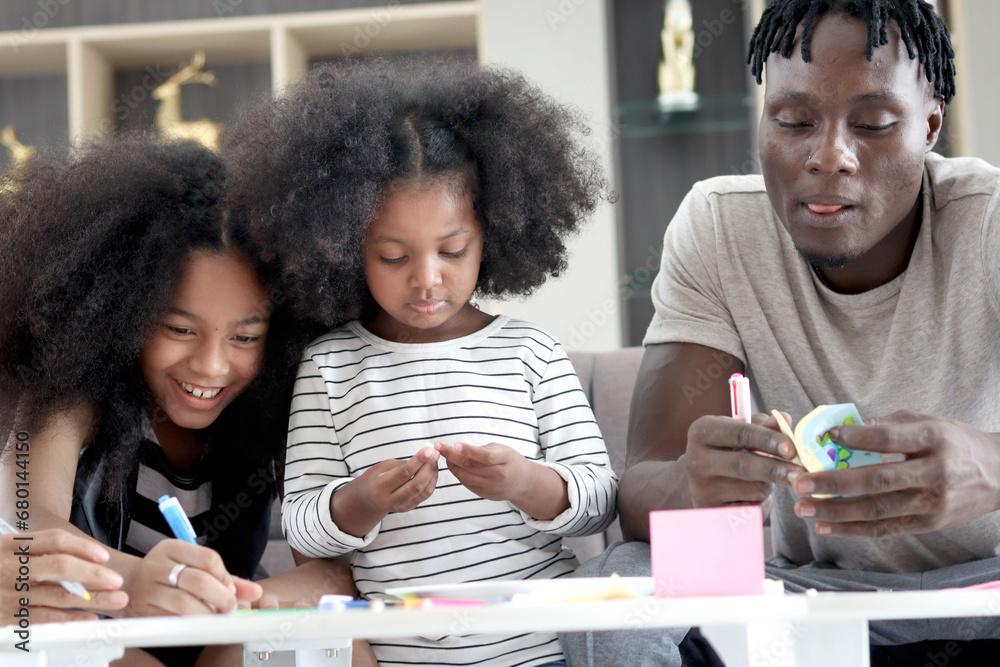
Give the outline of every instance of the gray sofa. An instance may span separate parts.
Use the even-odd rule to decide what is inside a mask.
[[[595,353],[570,351],[569,355],[592,406],[606,443],[614,470],[621,476],[625,462],[625,442],[629,408],[634,383],[642,355],[642,347],[633,347],[614,351]],[[294,566],[289,549],[280,530],[279,506],[275,504],[272,513],[269,543],[262,560],[262,566],[270,576],[280,573]],[[580,538],[569,538],[563,542],[576,553],[582,562],[602,552],[606,545],[622,537],[617,520],[604,534]]]

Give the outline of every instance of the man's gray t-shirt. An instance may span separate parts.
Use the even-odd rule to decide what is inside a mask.
[[[760,176],[719,177],[695,184],[666,231],[661,269],[651,290],[656,311],[643,343],[689,342],[715,348],[744,360],[759,411],[786,410],[796,421],[817,405],[854,401],[864,418],[906,409],[950,418],[989,432],[1000,432],[1000,192],[1000,170],[974,158],[947,159],[930,153],[925,162],[921,228],[906,272],[886,284],[855,296],[836,293],[824,286],[798,252],[771,205]],[[920,571],[1000,555],[1000,512],[990,513],[961,526],[932,533],[868,538],[821,537],[791,511],[795,497],[786,486],[775,485],[772,518],[774,551],[799,564],[822,560],[846,569],[891,572]],[[729,373],[720,367],[703,369],[712,378]]]

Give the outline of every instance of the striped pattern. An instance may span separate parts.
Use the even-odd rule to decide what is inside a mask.
[[[212,482],[205,473],[199,471],[187,474],[179,472],[170,464],[150,429],[139,450],[139,465],[135,492],[130,499],[131,507],[126,528],[123,552],[142,557],[163,539],[175,538],[158,507],[158,499],[163,495],[174,495],[191,521],[196,533],[199,544],[205,544],[208,519],[212,517]]]
[[[576,568],[576,557],[561,545],[561,536],[593,534],[604,530],[615,518],[617,484],[599,429],[565,351],[551,335],[536,326],[501,316],[481,331],[459,339],[431,344],[399,344],[381,340],[355,321],[319,339],[307,349],[297,378],[290,420],[281,523],[291,546],[311,557],[328,557],[356,549],[352,571],[361,594],[378,597],[388,587],[492,580],[560,577]],[[413,511],[389,515],[363,539],[341,532],[332,520],[329,509],[332,492],[385,458],[408,459],[430,440],[481,445],[494,442],[510,446],[528,458],[555,470],[567,483],[571,507],[551,521],[536,521],[510,504],[482,499],[463,487],[440,460],[437,488],[431,497]],[[460,636],[453,636],[372,642],[380,664],[538,665],[561,656],[555,634],[508,636]]]

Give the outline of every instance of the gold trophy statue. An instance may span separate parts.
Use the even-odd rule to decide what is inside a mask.
[[[15,129],[12,125],[7,125],[0,130],[0,144],[6,147],[11,158],[11,163],[6,177],[0,181],[0,194],[11,191],[15,185],[20,174],[36,151],[34,147],[25,145],[17,139]]]
[[[689,0],[668,0],[665,5],[665,15],[663,29],[661,33],[662,55],[658,73],[659,91],[658,103],[662,111],[689,110],[697,108],[698,96],[694,91],[695,77],[693,58],[695,40],[692,11]]]
[[[215,84],[215,73],[203,71],[205,60],[205,52],[197,52],[188,65],[182,68],[153,90],[152,97],[159,101],[155,122],[158,129],[163,136],[172,139],[188,139],[198,141],[212,150],[219,151],[219,137],[223,128],[221,124],[205,118],[191,121],[184,120],[181,113],[181,86],[191,83]]]

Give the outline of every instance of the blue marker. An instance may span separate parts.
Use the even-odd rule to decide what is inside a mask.
[[[326,594],[321,597],[317,607],[319,613],[326,614],[332,613],[344,607],[348,604],[354,601],[353,597],[349,595]]]
[[[347,609],[355,609],[360,608],[375,611],[380,611],[384,610],[386,606],[386,602],[380,599],[369,600],[365,599],[354,599],[348,595],[341,595],[329,594],[322,596],[317,608],[320,614],[330,614],[343,611]]]
[[[184,511],[176,498],[168,495],[164,495],[159,498],[159,508],[164,517],[176,538],[183,540],[192,544],[197,544],[195,531]]]

